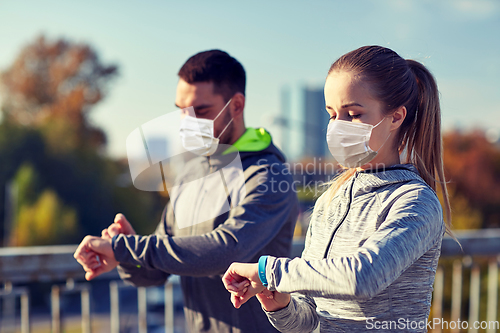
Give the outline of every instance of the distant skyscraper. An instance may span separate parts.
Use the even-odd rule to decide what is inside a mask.
[[[323,89],[305,87],[303,90],[304,100],[303,117],[304,139],[304,149],[302,155],[304,156],[316,157],[325,156],[328,150],[326,140],[326,131],[329,118],[325,108],[325,102]]]
[[[303,85],[284,86],[281,91],[281,114],[273,119],[273,125],[279,129],[275,138],[278,146],[282,149],[290,160],[296,160],[306,157],[331,157],[327,147],[326,138],[326,131],[329,119],[328,114],[325,109],[325,104],[323,88],[318,86],[313,87],[301,84]]]
[[[291,99],[290,88],[286,86],[281,89],[281,101],[280,105],[281,109],[280,114],[273,122],[280,127],[279,136],[279,142],[278,144],[284,153],[290,158],[292,154],[291,155],[290,148],[290,135],[291,129],[290,129],[293,117],[292,118]]]

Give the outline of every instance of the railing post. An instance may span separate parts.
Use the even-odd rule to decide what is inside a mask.
[[[451,313],[451,320],[457,323],[460,318],[461,311],[462,281],[462,260],[455,260],[453,264],[452,280]],[[456,328],[451,330],[452,333],[458,333],[460,329]]]
[[[500,261],[500,256],[490,259],[488,269],[488,288],[487,311],[487,323],[495,323],[497,319],[497,314],[498,300],[497,302],[498,294],[498,265]],[[485,333],[493,333],[497,331],[494,325],[489,325]]]
[[[15,332],[15,297],[13,293],[13,287],[11,282],[5,282],[2,295],[3,297],[3,320],[0,324],[0,331],[11,332]]]
[[[60,333],[60,293],[59,286],[55,285],[52,286],[51,295],[51,304],[52,326],[52,333]]]
[[[147,301],[146,296],[147,298],[147,292],[145,287],[140,287],[137,289],[138,297],[138,325],[139,333],[147,333]]]
[[[110,288],[110,325],[111,333],[119,333],[120,331],[120,324],[119,301],[119,296],[118,283],[115,281],[111,281],[109,286]]]
[[[16,311],[15,306],[16,297],[20,295],[21,329],[21,333],[30,333],[29,308],[29,292],[27,288],[23,287],[13,287],[11,282],[6,282],[3,289],[0,289],[0,298],[3,298],[3,322],[0,322],[0,332],[17,332],[16,327]]]
[[[89,289],[85,287],[83,287],[81,291],[81,304],[82,326],[82,332],[85,333],[90,333],[91,331],[90,307],[90,296]]]
[[[173,290],[173,285],[171,282],[167,282],[164,287],[164,295],[165,301],[164,299],[165,307],[164,309],[165,313],[164,312],[165,319],[165,333],[174,333],[174,313]]]
[[[30,328],[29,307],[29,295],[27,289],[26,292],[21,295],[21,333],[28,333],[30,332]]]
[[[469,308],[469,316],[468,320],[469,324],[469,333],[477,333],[478,331],[474,324],[479,321],[479,313],[480,291],[480,268],[478,264],[472,262],[471,275],[470,285]]]
[[[81,301],[81,331],[84,333],[91,333],[90,300],[90,286],[88,283],[75,285],[74,279],[70,278],[66,282],[65,286],[52,285],[51,300],[52,326],[52,333],[61,333],[61,327],[60,302],[61,293],[80,293]]]
[[[433,302],[432,306],[433,318],[438,318],[441,322],[443,317],[442,312],[443,305],[444,283],[444,272],[443,267],[439,265],[437,268],[436,273],[434,285]],[[437,333],[441,333],[441,324],[433,331]]]

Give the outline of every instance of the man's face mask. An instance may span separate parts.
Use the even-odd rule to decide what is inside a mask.
[[[214,136],[214,122],[228,106],[232,99],[230,99],[214,119],[209,119],[197,118],[186,114],[181,121],[180,130],[180,135],[183,146],[186,150],[198,155],[205,156],[210,156],[216,151],[219,143],[219,139],[224,132],[229,126],[233,120],[231,117],[231,119],[216,139]]]
[[[329,123],[327,131],[327,141],[329,150],[338,163],[345,167],[350,168],[360,167],[374,159],[378,152],[371,149],[369,145],[372,130],[386,119],[385,116],[378,124],[374,125],[362,123],[357,123],[341,120],[336,120],[330,123]],[[380,150],[390,136],[390,134],[379,149]]]

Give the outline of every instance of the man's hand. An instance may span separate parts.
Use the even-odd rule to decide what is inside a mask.
[[[114,223],[102,231],[101,238],[89,236],[85,237],[74,254],[75,259],[81,264],[86,272],[85,279],[90,280],[117,267],[119,263],[116,260],[111,245],[111,238],[118,234],[135,235],[135,231],[124,215],[119,213],[115,217]]]
[[[105,239],[110,239],[116,235],[120,234],[131,235],[135,235],[136,233],[132,226],[122,213],[120,213],[115,216],[114,223],[110,225],[107,229],[102,230],[101,238]]]
[[[110,271],[117,267],[118,263],[115,258],[112,248],[110,238],[105,239],[103,238],[91,236],[86,236],[80,244],[74,254],[74,258],[81,264],[86,272],[85,277],[88,281],[102,274]]]

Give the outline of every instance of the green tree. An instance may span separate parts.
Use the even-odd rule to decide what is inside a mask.
[[[63,204],[55,191],[51,189],[45,189],[38,195],[39,190],[37,185],[38,181],[38,176],[34,168],[28,164],[22,164],[14,179],[13,185],[16,190],[16,202],[15,222],[10,233],[10,246],[45,245],[54,244],[73,243],[77,241],[78,231],[77,215],[75,210]]]

